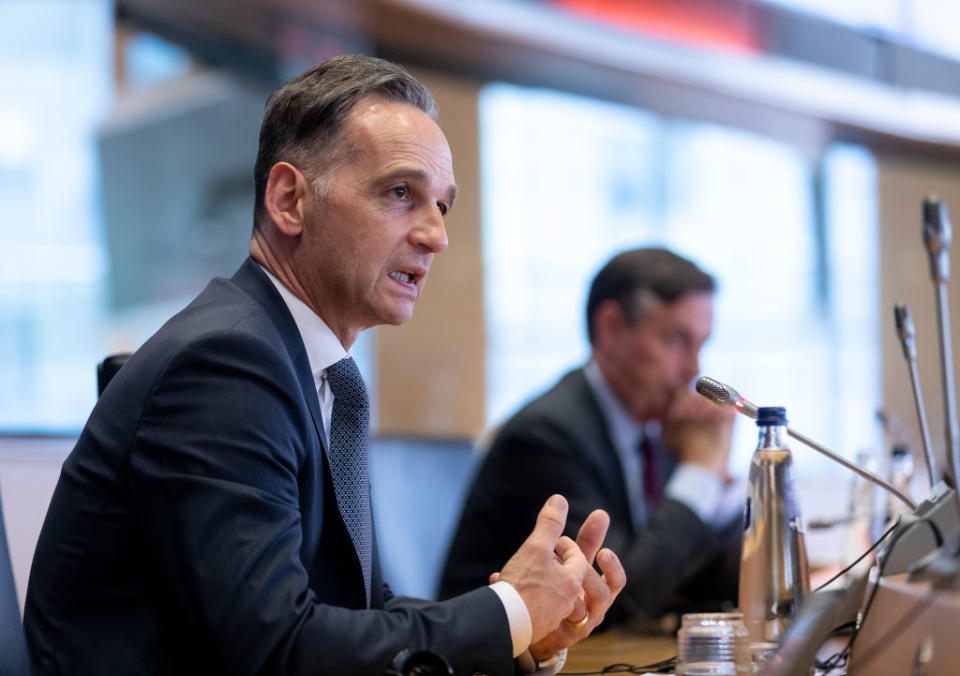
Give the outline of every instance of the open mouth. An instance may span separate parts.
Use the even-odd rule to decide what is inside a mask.
[[[397,281],[403,283],[409,284],[414,282],[415,277],[414,273],[408,272],[397,271],[393,272],[389,272],[388,276]]]

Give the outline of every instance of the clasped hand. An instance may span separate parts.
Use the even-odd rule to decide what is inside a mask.
[[[676,455],[679,462],[699,465],[724,480],[731,478],[727,468],[728,463],[735,416],[734,411],[722,408],[689,390],[682,390],[674,399],[661,426],[663,441]]]
[[[503,580],[511,583],[525,603],[532,622],[532,639],[530,650],[535,659],[543,659],[589,635],[593,629],[602,622],[608,609],[625,584],[626,575],[617,555],[609,549],[600,549],[609,525],[609,516],[602,510],[594,510],[581,526],[576,542],[562,534],[566,523],[568,508],[567,500],[558,494],[549,499],[541,510],[532,533],[499,573],[491,574],[490,583]],[[600,573],[591,565],[596,560]]]

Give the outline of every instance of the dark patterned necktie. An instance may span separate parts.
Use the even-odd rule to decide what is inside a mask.
[[[656,448],[657,444],[650,434],[644,433],[640,442],[639,451],[643,461],[643,488],[648,520],[655,508],[659,505],[663,498],[664,490],[659,464],[659,459]]]
[[[349,534],[354,544],[363,574],[367,606],[370,608],[372,564],[372,521],[367,452],[369,407],[365,385],[353,359],[348,357],[327,368],[327,380],[334,397],[329,436],[329,460],[338,507]]]

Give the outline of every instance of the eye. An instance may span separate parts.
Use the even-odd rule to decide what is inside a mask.
[[[408,199],[409,195],[409,191],[407,187],[403,186],[397,186],[390,190],[392,196],[398,199],[404,200]]]
[[[439,202],[436,203],[441,215],[445,215],[449,212],[449,208],[445,203],[437,201]]]

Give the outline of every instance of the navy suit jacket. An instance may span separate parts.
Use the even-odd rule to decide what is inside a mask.
[[[590,512],[600,507],[609,513],[611,521],[604,545],[618,553],[627,574],[627,584],[607,614],[608,621],[655,618],[667,610],[711,610],[736,601],[739,562],[740,524],[739,519],[721,533],[714,532],[686,505],[668,498],[663,500],[639,529],[633,523],[623,470],[607,429],[606,421],[581,368],[566,374],[553,388],[524,407],[499,430],[474,479],[445,566],[439,596],[448,598],[482,582],[491,570],[497,570],[526,537],[521,524],[529,523],[545,500],[553,493],[563,493],[570,502],[566,533],[573,538]],[[677,462],[661,447],[660,465],[665,483]]]
[[[275,287],[250,258],[230,280],[217,278],[184,310],[167,322],[121,369],[97,403],[75,447],[65,463],[37,545],[25,609],[25,625],[35,674],[382,674],[401,648],[432,649],[446,656],[459,672],[513,673],[512,647],[505,610],[493,590],[483,587],[441,604],[389,596],[375,558],[372,610],[367,610],[360,564],[336,504],[314,381],[298,329]]]

